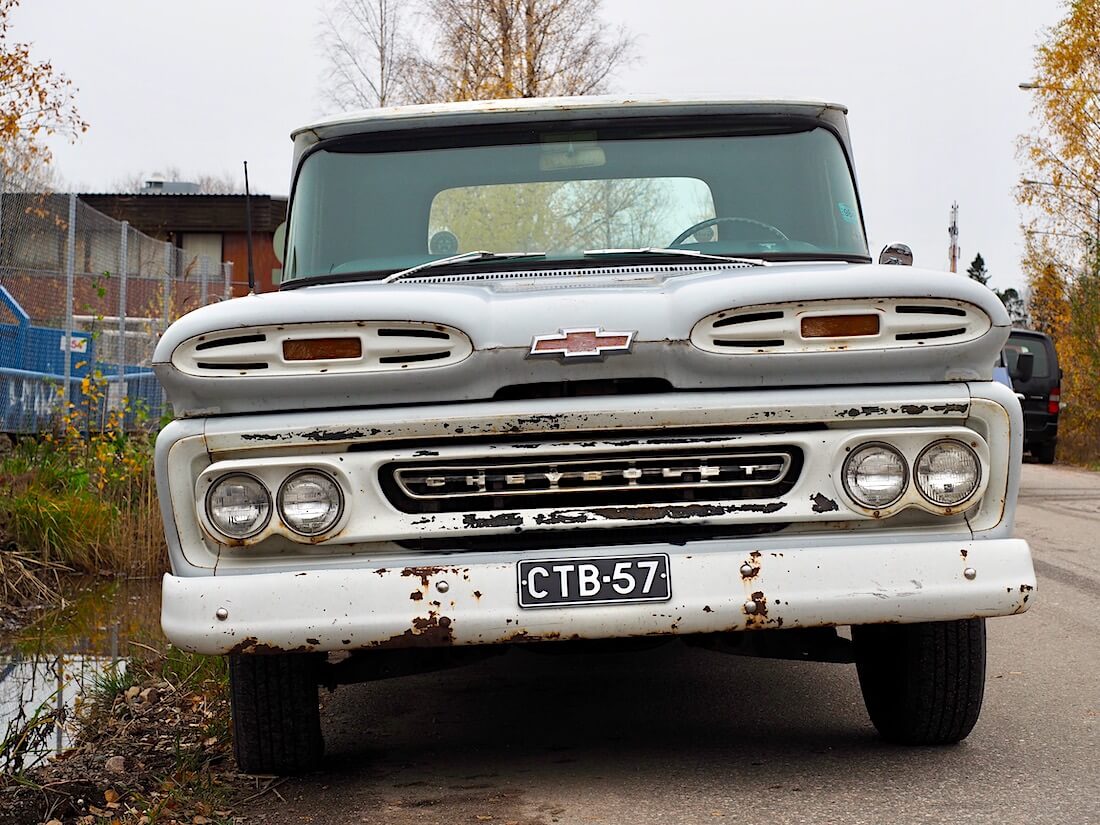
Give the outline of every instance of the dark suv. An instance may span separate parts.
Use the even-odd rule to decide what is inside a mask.
[[[1060,406],[1060,389],[1062,374],[1053,342],[1047,334],[1031,330],[1013,329],[1004,351],[1005,364],[1011,376],[1014,389],[1020,397],[1024,416],[1024,449],[1029,452],[1041,463],[1054,463]]]

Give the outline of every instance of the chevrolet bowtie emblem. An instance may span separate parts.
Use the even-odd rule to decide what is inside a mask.
[[[540,357],[547,356],[568,359],[586,359],[601,358],[607,354],[622,353],[630,353],[635,332],[606,332],[599,328],[564,329],[555,334],[535,336],[528,357]]]

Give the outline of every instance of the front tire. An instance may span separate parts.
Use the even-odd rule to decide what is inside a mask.
[[[318,656],[309,654],[245,654],[229,656],[229,669],[235,756],[241,773],[293,775],[317,768],[323,752],[318,696]]]
[[[852,636],[860,684],[870,718],[882,738],[893,743],[912,745],[941,745],[958,743],[970,733],[978,719],[983,699],[986,667],[986,635],[984,619],[963,620],[915,624],[852,626]]]

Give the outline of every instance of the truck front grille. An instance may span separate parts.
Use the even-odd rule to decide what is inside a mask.
[[[391,502],[403,512],[454,512],[466,510],[530,509],[546,507],[775,499],[792,489],[801,468],[801,452],[793,447],[780,449],[701,451],[684,455],[673,451],[577,457],[573,455],[538,461],[475,461],[393,464],[382,467],[382,486]]]

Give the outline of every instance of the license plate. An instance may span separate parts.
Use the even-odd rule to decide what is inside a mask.
[[[522,561],[517,564],[519,602],[520,608],[554,607],[568,605],[607,604],[627,602],[663,601],[671,599],[668,555],[663,554],[591,559],[559,559]]]

